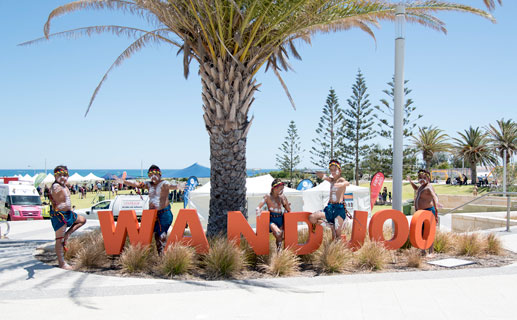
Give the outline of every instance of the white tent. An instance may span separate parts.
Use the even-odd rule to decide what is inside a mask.
[[[42,184],[50,184],[54,182],[55,180],[54,176],[53,175],[49,173],[44,179],[42,182]]]
[[[22,181],[30,182],[34,182],[34,179],[36,179],[32,177],[28,174],[27,174],[19,179]]]
[[[84,177],[83,177],[77,173],[74,173],[73,175],[68,178],[68,182],[71,183],[76,183],[80,182],[85,181]]]
[[[255,213],[255,209],[263,198],[265,194],[269,193],[271,189],[271,184],[274,179],[270,174],[246,179],[246,195],[248,216],[248,220],[252,226],[255,225],[256,218]],[[203,225],[206,225],[208,221],[210,194],[210,183],[208,183],[203,186],[189,193],[189,208],[194,208],[203,219],[202,221]],[[291,205],[291,211],[302,211],[303,207],[303,199],[302,192],[297,190],[285,187],[284,192]]]
[[[84,177],[84,181],[104,181],[104,179],[99,177],[98,177],[92,173],[89,173],[88,175]]]
[[[303,191],[303,211],[314,212],[322,209],[328,204],[330,189],[330,184],[328,181],[324,181],[316,187]],[[350,185],[347,188],[345,193],[353,193],[353,206],[354,210],[359,210],[371,212],[370,203],[370,195],[369,188]]]

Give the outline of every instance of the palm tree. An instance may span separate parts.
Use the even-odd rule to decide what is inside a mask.
[[[418,136],[411,136],[415,148],[422,152],[422,156],[424,161],[426,165],[426,170],[430,170],[430,164],[432,160],[435,153],[440,152],[448,152],[451,146],[448,142],[449,136],[443,133],[443,130],[431,126],[430,128],[424,127],[419,127],[418,129],[419,131]]]
[[[488,134],[488,139],[494,148],[496,150],[497,150],[502,160],[504,156],[504,150],[507,150],[506,157],[506,163],[508,164],[512,156],[517,150],[517,124],[511,119],[505,121],[503,117],[503,119],[497,121],[498,128],[497,128],[490,124],[486,129]]]
[[[473,129],[471,125],[469,129],[464,131],[464,133],[458,132],[461,138],[454,138],[456,151],[459,156],[463,158],[469,163],[471,168],[471,178],[473,185],[477,180],[477,172],[476,167],[478,163],[487,166],[495,163],[496,159],[491,149],[487,133],[482,131],[478,128]]]
[[[136,39],[120,55],[110,67],[94,91],[87,109],[87,114],[97,93],[111,71],[136,52],[151,43],[163,43],[179,49],[178,53],[183,53],[184,76],[188,77],[190,64],[193,60],[198,63],[202,86],[203,116],[210,141],[211,191],[208,231],[209,236],[226,231],[227,210],[240,210],[247,217],[245,180],[246,176],[246,138],[253,119],[248,119],[248,112],[254,100],[254,93],[260,86],[255,80],[256,73],[263,67],[272,70],[279,80],[294,107],[293,101],[279,72],[290,69],[288,62],[289,54],[300,59],[294,41],[309,42],[316,33],[327,33],[359,28],[374,37],[371,27],[383,20],[394,21],[396,4],[378,0],[170,0],[78,0],[53,9],[44,27],[44,37],[23,44],[29,44],[60,36],[70,38],[107,32]],[[115,10],[134,14],[147,20],[154,26],[152,30],[112,25],[86,27],[50,34],[50,24],[56,18],[68,13],[88,9]],[[430,0],[409,2],[406,7],[406,20],[446,33],[445,23],[432,15],[436,12],[449,11],[469,12],[495,21],[489,13],[466,5]]]
[[[484,3],[489,10],[491,10],[495,9],[496,3],[496,1],[492,0],[483,0],[484,2]],[[501,6],[502,4],[502,0],[497,0],[497,1]]]

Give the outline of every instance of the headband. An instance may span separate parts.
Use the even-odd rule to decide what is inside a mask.
[[[340,166],[339,162],[335,161],[331,161],[329,164],[329,170],[331,166],[334,165],[338,167],[340,171],[341,169],[341,164]]]
[[[285,184],[281,181],[278,181],[278,182],[272,185],[271,189],[273,189],[277,187],[278,186],[283,185]]]
[[[69,175],[68,172],[69,171],[64,169],[60,169],[56,171],[55,170],[54,175]]]
[[[152,174],[156,174],[161,176],[161,172],[160,169],[155,169],[148,171],[148,176]]]

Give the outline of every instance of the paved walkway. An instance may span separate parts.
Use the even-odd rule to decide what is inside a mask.
[[[63,270],[45,265],[32,257],[36,247],[53,239],[53,234],[48,221],[12,222],[10,240],[0,240],[0,318],[5,319],[139,319],[161,317],[181,319],[410,319],[517,319],[517,309],[513,303],[517,297],[517,265],[495,268],[389,273],[377,273],[306,278],[302,277],[240,281],[185,281],[108,277]],[[510,232],[498,232],[507,248],[517,252],[517,227]],[[95,227],[95,222],[89,221],[86,227]]]

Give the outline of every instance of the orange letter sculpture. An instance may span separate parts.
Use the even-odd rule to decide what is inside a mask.
[[[364,242],[366,235],[366,229],[368,216],[368,212],[355,210],[354,213],[354,218],[352,221],[353,225],[352,226],[352,230],[351,239],[348,243],[348,247],[355,251],[361,247]]]
[[[195,209],[180,209],[168,240],[166,247],[169,247],[172,243],[179,242],[187,246],[191,246],[195,248],[197,253],[203,254],[208,253],[209,245],[203,229],[196,211]],[[192,236],[184,236],[184,231],[188,224]]]
[[[152,235],[157,214],[157,210],[143,210],[140,226],[139,224],[134,210],[124,210],[119,213],[117,224],[115,225],[112,211],[99,211],[98,216],[106,252],[109,255],[117,255],[121,253],[127,236],[129,236],[130,244],[135,245],[140,244],[144,246],[146,245],[150,245],[152,240]]]
[[[315,232],[311,232],[311,224],[308,218],[310,214],[309,212],[288,212],[284,214],[284,248],[290,248],[299,255],[309,254],[318,249],[322,242],[323,236],[323,229],[321,225],[316,225]],[[305,244],[298,244],[298,222],[305,222],[308,226],[308,231],[309,235],[308,240]]]
[[[268,211],[264,211],[257,219],[256,229],[256,233],[253,231],[248,222],[240,211],[229,211],[228,214],[227,232],[228,240],[233,240],[238,245],[240,244],[241,234],[244,236],[257,255],[265,255],[269,254],[269,227],[270,215]]]
[[[423,210],[418,210],[413,216],[411,221],[410,234],[410,241],[413,247],[419,248],[424,250],[430,248],[434,241],[436,230],[436,219],[431,211]]]
[[[394,250],[398,249],[404,245],[407,240],[409,233],[409,228],[406,216],[401,212],[397,210],[391,209],[385,209],[379,211],[372,216],[369,227],[369,233],[370,239],[374,241],[378,241],[382,242],[387,249]],[[394,235],[391,240],[385,240],[383,233],[383,227],[386,220],[392,219],[395,226]]]

